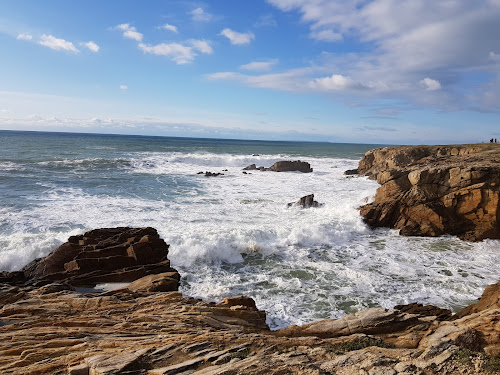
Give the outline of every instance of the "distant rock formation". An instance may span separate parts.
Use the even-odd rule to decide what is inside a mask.
[[[196,174],[200,175],[204,175],[206,177],[215,177],[219,176],[224,175],[224,173],[214,172],[207,171],[205,172],[199,172]],[[227,171],[226,169],[225,171]]]
[[[21,270],[26,280],[39,285],[55,282],[64,282],[74,286],[85,286],[108,282],[130,282],[147,275],[170,272],[177,286],[179,277],[176,270],[170,267],[170,262],[167,258],[168,252],[168,246],[153,227],[139,228],[120,227],[91,230],[82,235],[70,237],[68,241],[60,246],[45,258],[33,261]],[[177,290],[176,286],[171,290]]]
[[[473,145],[443,146],[408,146],[380,148],[367,152],[359,164],[358,172],[376,180],[381,186],[377,191],[374,201],[361,207],[360,211],[366,222],[373,227],[388,227],[400,230],[401,235],[436,236],[447,234],[456,235],[465,240],[478,241],[488,238],[493,239],[500,239],[500,206],[499,202],[500,184],[500,144],[477,144]]]
[[[310,194],[305,196],[301,198],[296,202],[288,203],[287,205],[288,207],[295,206],[299,206],[303,208],[320,207],[323,205],[318,202],[314,200],[314,194]]]
[[[258,167],[254,163],[242,169],[244,170],[251,170],[270,171],[279,172],[298,171],[304,173],[308,173],[313,172],[313,170],[308,162],[303,162],[299,160],[295,161],[281,161],[275,162],[272,166],[267,168],[265,167]]]

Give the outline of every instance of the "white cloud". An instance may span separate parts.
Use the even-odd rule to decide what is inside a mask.
[[[164,24],[164,25],[160,27],[162,29],[174,32],[174,33],[178,33],[178,28],[176,26],[168,24]]]
[[[32,35],[26,33],[22,33],[18,35],[16,39],[19,40],[32,40]]]
[[[126,23],[116,26],[116,29],[123,31],[123,36],[126,38],[134,40],[141,42],[143,39],[143,34],[139,32],[138,32],[136,28],[127,23]]]
[[[337,42],[343,40],[343,38],[342,34],[338,33],[335,32],[329,29],[325,29],[325,30],[318,31],[314,31],[310,33],[310,37],[317,40],[321,41],[332,42]]]
[[[80,52],[74,45],[72,42],[66,41],[67,40],[57,38],[51,35],[42,34],[40,42],[39,40],[39,44],[45,46],[54,50],[64,50],[73,52],[77,53]]]
[[[356,89],[365,89],[366,87],[359,83],[354,81],[349,77],[344,76],[339,74],[334,74],[328,77],[317,78],[309,82],[309,88],[316,89],[322,91],[344,91]]]
[[[427,77],[423,79],[419,82],[422,87],[429,91],[434,91],[439,90],[441,89],[441,85],[439,81],[432,79]]]
[[[87,48],[91,51],[96,53],[99,52],[100,48],[95,42],[91,41],[87,42],[83,42],[79,44]]]
[[[221,35],[227,37],[233,45],[241,45],[250,44],[251,41],[255,38],[254,34],[250,32],[248,33],[242,33],[234,31],[228,28],[224,28],[219,35]]]
[[[211,46],[210,42],[209,42],[205,40],[199,40],[193,39],[188,41],[195,49],[202,53],[207,54],[211,54],[213,53],[213,49]]]
[[[175,62],[180,65],[189,63],[193,61],[197,54],[194,52],[192,47],[183,45],[179,43],[163,43],[156,45],[147,45],[142,43],[138,46],[143,52],[152,54],[156,55],[165,56],[169,58]]]
[[[252,71],[268,71],[272,69],[272,67],[278,63],[278,59],[271,59],[273,60],[263,61],[256,61],[245,64],[240,66],[240,69]]]
[[[187,13],[192,16],[192,20],[194,21],[203,22],[207,22],[211,20],[212,19],[212,15],[209,13],[205,12],[202,8],[199,7],[190,12]]]
[[[128,90],[128,86],[126,85],[121,85],[119,86],[120,90],[125,90],[123,91]]]

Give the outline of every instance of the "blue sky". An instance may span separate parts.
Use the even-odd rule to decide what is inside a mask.
[[[3,0],[0,4],[0,129],[112,133],[180,136],[373,143],[462,143],[487,141],[492,137],[500,137],[500,0],[411,0],[257,0],[249,1],[219,0],[210,2],[186,1],[129,1]]]

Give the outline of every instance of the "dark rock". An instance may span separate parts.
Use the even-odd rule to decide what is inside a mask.
[[[252,164],[248,166],[244,168],[242,169],[244,170],[257,170],[256,164]]]
[[[313,171],[309,163],[300,161],[301,160],[296,160],[298,161],[279,161],[273,164],[270,168],[271,171],[280,172],[293,171],[297,171],[305,173],[309,173]]]
[[[204,174],[205,177],[218,177],[216,176],[225,175],[222,173],[216,173],[208,171],[207,170]],[[199,172],[198,174],[203,174],[203,172]]]
[[[354,169],[346,170],[344,173],[344,175],[355,175],[359,174],[357,167],[356,169]]]
[[[309,163],[298,160],[296,161],[279,161],[273,164],[271,167],[267,168],[262,166],[258,167],[254,164],[252,164],[242,169],[244,170],[250,170],[271,171],[278,172],[297,171],[305,173],[309,173],[313,171]]]
[[[44,294],[57,293],[63,291],[75,291],[75,288],[70,285],[66,283],[51,283],[39,288],[39,293]]]
[[[288,203],[287,207],[296,206],[300,206],[303,208],[317,207],[321,207],[323,205],[318,202],[314,200],[314,194],[310,194],[303,197],[298,200],[297,202],[293,203]]]
[[[170,267],[170,263],[167,258],[168,252],[168,246],[153,227],[137,228],[120,227],[93,230],[82,235],[70,237],[69,241],[63,244],[46,257],[31,263],[21,270],[33,286],[41,286],[55,282],[64,282],[74,286],[89,286],[104,282],[129,282],[148,275],[166,272],[178,272]]]
[[[451,310],[445,309],[440,308],[432,305],[424,305],[416,303],[409,304],[403,305],[398,305],[394,307],[394,309],[407,313],[411,314],[415,314],[423,316],[436,316],[440,320],[445,320],[449,319],[452,315]]]
[[[26,278],[25,277],[24,272],[18,271],[14,272],[0,272],[0,284],[3,283],[11,285],[22,285],[26,282]]]

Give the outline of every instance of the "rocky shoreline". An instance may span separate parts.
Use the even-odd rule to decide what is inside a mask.
[[[400,230],[400,234],[412,236],[438,236],[446,234],[455,235],[467,241],[480,241],[484,239],[500,239],[500,144],[483,144],[438,146],[405,146],[380,148],[367,152],[360,162],[357,170],[345,172],[348,174],[358,173],[377,180],[380,186],[377,191],[374,201],[361,207],[360,211],[366,223],[373,227],[387,227]]]
[[[185,297],[177,291],[179,276],[167,259],[168,247],[153,228],[108,228],[96,230],[71,238],[47,257],[35,261],[19,272],[0,273],[0,374],[65,374],[78,375],[117,374],[221,374],[488,374],[500,370],[500,282],[488,287],[479,302],[454,315],[448,310],[416,304],[397,306],[393,309],[374,308],[361,311],[337,320],[329,319],[271,332],[265,322],[266,314],[257,307],[251,298],[242,296],[227,298],[218,304]],[[131,282],[126,287],[106,292],[79,292],[78,287],[90,287],[111,281]]]

